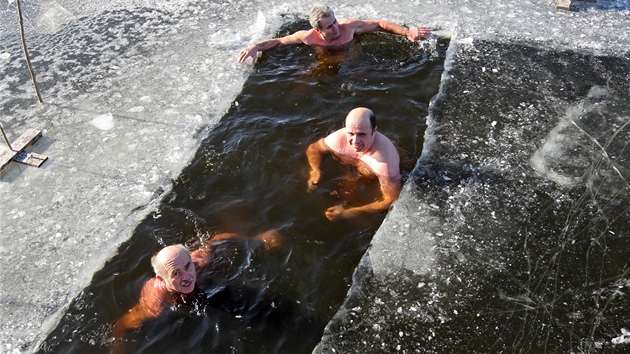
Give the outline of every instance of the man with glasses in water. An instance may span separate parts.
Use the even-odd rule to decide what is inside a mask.
[[[114,325],[113,332],[115,340],[111,343],[110,347],[114,353],[127,353],[124,337],[130,331],[137,329],[144,323],[159,316],[174,305],[188,303],[194,298],[199,289],[209,284],[213,280],[210,276],[213,272],[213,254],[220,241],[244,239],[241,235],[233,233],[221,233],[214,236],[203,243],[201,248],[191,251],[182,244],[166,246],[151,258],[151,263],[155,276],[144,283],[138,303],[120,318]],[[257,235],[252,240],[266,251],[279,247],[281,242],[281,235],[276,230],[269,230]]]
[[[312,191],[316,189],[320,180],[322,163],[324,154],[331,154],[343,163],[353,165],[360,174],[369,178],[377,178],[380,184],[381,198],[373,202],[360,206],[345,208],[341,205],[330,207],[324,213],[329,220],[338,220],[351,218],[364,213],[373,213],[387,210],[393,201],[397,199],[401,189],[400,158],[395,145],[384,135],[377,131],[375,114],[370,110],[360,106],[350,111],[346,118],[344,127],[313,143],[307,149],[306,154],[311,169],[309,174],[308,185],[308,190]]]
[[[256,62],[258,52],[270,49],[278,45],[304,44],[318,48],[323,48],[340,47],[350,43],[356,34],[381,31],[401,35],[406,37],[412,41],[427,38],[431,33],[430,29],[423,27],[417,27],[409,29],[388,21],[376,20],[361,20],[351,19],[338,22],[332,10],[326,5],[318,4],[313,7],[310,12],[309,19],[312,29],[308,30],[301,30],[285,37],[269,39],[250,45],[241,51],[238,58],[239,63],[245,62],[250,56],[253,62]]]

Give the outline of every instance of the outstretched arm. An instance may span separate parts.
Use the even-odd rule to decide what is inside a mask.
[[[431,35],[431,30],[425,27],[415,27],[410,29],[388,21],[376,20],[354,20],[349,23],[355,30],[357,34],[369,32],[374,32],[378,31],[391,33],[404,36],[413,41],[420,39],[426,38]]]
[[[307,158],[311,169],[309,175],[309,179],[307,183],[308,191],[312,191],[316,189],[320,179],[321,175],[321,166],[323,154],[331,152],[325,143],[323,138],[309,145],[306,151]]]
[[[338,205],[328,208],[325,213],[327,218],[332,221],[350,218],[357,216],[364,213],[374,213],[387,210],[394,201],[398,198],[401,189],[400,176],[393,178],[378,177],[381,189],[382,196],[380,199],[368,204],[362,206],[344,209],[341,205]]]
[[[284,37],[265,40],[251,45],[245,48],[239,53],[238,62],[243,64],[250,56],[252,59],[252,63],[255,63],[257,59],[257,55],[258,51],[262,51],[270,49],[278,45],[282,45],[297,44],[304,43],[307,34],[307,30],[302,30],[290,35]]]

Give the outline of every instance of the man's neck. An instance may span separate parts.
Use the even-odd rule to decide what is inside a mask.
[[[321,32],[318,32],[319,36],[324,42],[329,44],[335,40],[336,38],[327,39]]]

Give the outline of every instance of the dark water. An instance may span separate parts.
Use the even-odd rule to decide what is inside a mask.
[[[328,222],[323,212],[330,205],[364,203],[378,195],[378,183],[358,177],[355,172],[331,159],[325,160],[323,182],[313,194],[306,191],[308,165],[304,154],[308,144],[341,127],[346,114],[354,107],[365,106],[376,112],[378,129],[395,142],[405,154],[407,174],[421,153],[429,101],[438,91],[447,41],[438,41],[424,47],[384,34],[363,35],[347,50],[321,59],[311,48],[298,46],[274,49],[263,55],[231,108],[203,142],[191,163],[183,172],[157,210],[145,219],[119,251],[94,277],[91,283],[73,303],[57,327],[46,339],[39,351],[60,353],[105,352],[111,336],[111,324],[136,302],[142,283],[151,275],[149,257],[164,245],[183,243],[192,244],[217,232],[236,232],[250,236],[270,228],[278,229],[283,236],[282,247],[268,252],[249,248],[245,242],[227,242],[215,256],[223,261],[219,278],[226,280],[225,286],[205,289],[211,296],[152,321],[130,336],[132,351],[138,353],[309,353],[319,340],[325,326],[345,298],[353,272],[385,214],[368,215],[341,222]],[[280,35],[303,27],[306,23],[296,23],[280,30]]]

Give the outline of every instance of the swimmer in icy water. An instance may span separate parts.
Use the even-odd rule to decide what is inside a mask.
[[[129,331],[136,330],[144,323],[159,316],[174,305],[190,302],[196,294],[213,280],[209,275],[213,273],[213,255],[216,247],[221,241],[230,240],[248,240],[238,234],[232,233],[220,233],[202,243],[202,247],[191,251],[181,244],[166,246],[151,258],[151,263],[155,276],[147,280],[144,284],[137,304],[116,321],[113,329],[114,341],[110,347],[113,353],[126,353],[127,349],[124,338]],[[259,234],[253,238],[254,243],[261,247],[266,251],[279,247],[281,243],[281,236],[276,230],[269,230]]]
[[[314,6],[310,11],[309,19],[312,29],[298,31],[290,35],[284,37],[265,40],[251,45],[241,51],[238,58],[238,63],[243,63],[251,56],[252,62],[256,61],[258,52],[270,49],[278,45],[305,44],[313,47],[317,49],[326,48],[342,47],[352,41],[355,34],[374,32],[386,32],[404,36],[413,41],[426,38],[431,35],[431,30],[424,27],[406,28],[391,22],[379,20],[363,20],[349,19],[338,22],[332,10],[326,5],[319,4]]]
[[[381,198],[371,203],[360,206],[348,208],[338,205],[328,208],[325,212],[326,217],[330,220],[348,219],[363,213],[373,213],[387,210],[400,193],[401,187],[400,156],[395,146],[389,138],[377,131],[375,114],[367,108],[359,107],[350,111],[346,118],[344,127],[313,143],[306,150],[307,159],[311,168],[308,181],[308,190],[312,191],[317,188],[321,177],[321,166],[324,154],[332,154],[335,158],[343,163],[354,166],[359,173],[364,176],[378,179],[381,192]]]

